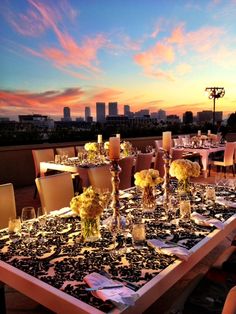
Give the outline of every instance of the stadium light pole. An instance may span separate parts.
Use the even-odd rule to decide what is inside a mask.
[[[225,91],[224,87],[206,87],[204,91],[208,93],[208,97],[209,99],[213,99],[213,120],[212,118],[213,127],[214,129],[215,123],[215,101],[217,98],[221,98],[225,95]]]

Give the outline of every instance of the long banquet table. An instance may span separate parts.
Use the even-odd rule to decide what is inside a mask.
[[[189,220],[178,220],[178,225],[175,219],[169,220],[166,216],[160,201],[161,191],[157,188],[156,195],[158,206],[154,212],[142,212],[139,191],[134,188],[120,194],[121,212],[125,215],[129,212],[133,214],[134,220],[142,218],[145,223],[147,239],[157,238],[186,247],[190,254],[188,261],[181,260],[172,255],[166,255],[146,245],[139,248],[133,246],[131,237],[118,237],[116,251],[110,249],[113,245],[111,232],[104,226],[101,227],[101,240],[94,242],[80,243],[80,219],[72,215],[49,215],[46,224],[40,227],[38,219],[34,220],[34,227],[31,234],[32,242],[26,243],[23,237],[10,238],[7,228],[0,231],[0,280],[52,310],[58,313],[142,313],[146,310],[196,265],[212,250],[219,245],[226,238],[232,238],[236,233],[236,207],[205,201],[203,191],[205,187],[197,184],[194,196],[191,201],[193,209],[201,214],[219,219],[224,225],[224,229],[217,229],[212,226],[206,227]],[[86,285],[83,281],[84,276],[92,272],[98,272],[102,270],[121,282],[131,282],[137,289],[138,298],[133,306],[120,310],[109,301],[104,302],[96,298],[89,292],[85,290]],[[220,187],[217,193],[234,204],[236,203],[236,193],[233,189],[223,191]],[[105,219],[111,215],[111,209],[107,209],[101,219]],[[126,251],[122,250],[124,241],[126,241]]]
[[[193,148],[189,147],[173,148],[175,151],[184,153],[189,152],[196,152],[200,154],[202,158],[202,162],[203,170],[207,172],[208,166],[209,155],[212,153],[215,153],[220,151],[224,151],[225,150],[225,146],[221,146],[223,145],[216,147],[211,147]]]

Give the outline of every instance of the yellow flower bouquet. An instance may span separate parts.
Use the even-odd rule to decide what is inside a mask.
[[[132,150],[132,144],[128,141],[123,141],[120,145],[121,150],[122,150],[124,155],[127,156],[129,156],[131,154]]]
[[[89,152],[89,151],[96,152],[98,151],[98,144],[94,142],[89,142],[84,145],[84,149]]]
[[[91,186],[90,188],[85,189],[83,193],[72,198],[70,205],[71,209],[80,216],[81,220],[81,231],[83,240],[88,241],[94,241],[100,238],[100,229],[99,231],[100,216],[103,211],[104,205],[104,200],[103,195],[94,190]]]

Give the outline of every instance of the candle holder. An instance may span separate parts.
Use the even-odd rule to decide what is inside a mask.
[[[171,160],[171,156],[169,152],[170,151],[164,150],[163,158],[164,162],[164,182],[162,186],[164,190],[163,199],[163,205],[166,211],[168,208],[169,198],[170,190],[169,183],[170,179],[169,172]]]
[[[121,170],[121,169],[118,162],[120,160],[116,159],[115,160],[111,160],[111,165],[110,170],[112,177],[111,182],[112,180],[112,199],[111,206],[113,210],[113,215],[110,222],[110,226],[113,232],[118,232],[121,227],[121,219],[120,210],[119,191],[119,182],[120,184],[119,174]]]

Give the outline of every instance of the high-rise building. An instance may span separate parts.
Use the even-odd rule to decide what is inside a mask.
[[[166,121],[166,111],[165,111],[161,109],[160,109],[157,114],[157,116],[158,120],[162,121]]]
[[[130,106],[128,105],[124,105],[124,115],[129,117],[130,115]]]
[[[101,122],[101,123],[105,122],[105,103],[103,102],[97,102],[96,105],[96,116],[97,122]]]
[[[213,120],[213,112],[210,110],[204,110],[206,111],[197,112],[197,120],[199,123],[212,122]],[[223,112],[221,111],[216,111],[215,114],[215,121],[218,122],[222,121],[223,116]]]
[[[86,106],[85,109],[85,122],[88,122],[88,118],[91,117],[91,111],[90,107]]]
[[[68,107],[64,107],[63,110],[64,115],[62,119],[61,120],[65,122],[68,122],[72,120],[71,117],[70,112],[70,108]]]
[[[108,105],[108,115],[111,116],[117,116],[118,114],[118,103],[116,102],[109,102]]]
[[[193,123],[193,113],[190,111],[186,111],[183,115],[183,123],[185,124],[189,124]]]

